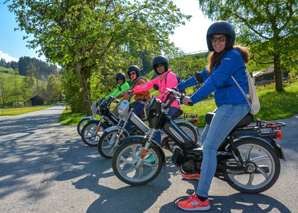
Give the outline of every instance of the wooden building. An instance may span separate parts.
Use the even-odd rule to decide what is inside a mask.
[[[38,95],[35,96],[29,99],[31,101],[31,105],[33,106],[40,105],[44,105],[44,100],[46,100]]]

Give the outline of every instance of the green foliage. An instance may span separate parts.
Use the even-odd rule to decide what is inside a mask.
[[[60,90],[60,82],[54,75],[50,75],[48,79],[47,90],[47,98],[48,96],[47,100],[52,103],[53,102],[58,99],[59,95],[61,91]]]
[[[29,48],[41,47],[39,53],[44,54],[49,62],[61,64],[67,72],[72,72],[77,75],[83,98],[84,109],[88,115],[90,113],[91,91],[93,90],[90,84],[97,82],[92,79],[93,75],[98,75],[100,79],[104,78],[105,80],[119,71],[118,67],[127,67],[130,63],[132,59],[137,57],[137,51],[144,50],[159,52],[162,50],[166,53],[171,51],[173,47],[169,40],[169,36],[178,25],[185,24],[183,20],[191,18],[183,14],[180,11],[170,0],[159,0],[133,1],[115,0],[112,5],[110,1],[100,1],[78,0],[71,1],[65,0],[59,1],[58,4],[56,0],[40,1],[31,1],[15,0],[8,5],[10,11],[14,12],[19,25],[19,29],[24,31],[28,34],[34,35],[34,38],[28,41]],[[129,50],[135,50],[130,53]]]
[[[82,113],[84,111],[83,108],[83,101],[82,96],[79,90],[80,90],[80,88],[77,76],[72,72],[67,72],[64,70],[62,70],[61,85],[61,87],[64,93],[65,97],[65,102],[67,102],[73,113],[78,112]],[[86,115],[84,112],[84,116]]]
[[[298,32],[298,19],[297,12],[298,2],[293,0],[265,0],[261,1],[249,0],[236,0],[232,1],[218,0],[199,0],[200,7],[205,15],[214,20],[225,20],[231,22],[236,29],[237,35],[237,42],[242,45],[246,46],[250,46],[252,59],[259,64],[265,64],[270,65],[274,64],[275,70],[276,90],[281,91],[283,90],[281,70],[287,71],[295,68],[297,71],[297,63],[295,63],[298,57],[297,47],[298,43],[297,30]]]

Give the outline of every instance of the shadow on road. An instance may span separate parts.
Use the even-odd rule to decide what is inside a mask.
[[[284,205],[277,200],[266,195],[260,194],[248,194],[238,193],[233,195],[225,196],[209,196],[209,200],[211,208],[210,212],[220,212],[225,213],[229,212],[234,211],[245,213],[273,212],[277,212],[290,213],[291,211]],[[187,199],[187,196],[183,197],[179,197],[174,201],[169,203],[162,206],[159,212],[166,213],[164,212],[169,212],[178,201]],[[180,210],[177,206],[177,212],[184,212],[186,211]]]

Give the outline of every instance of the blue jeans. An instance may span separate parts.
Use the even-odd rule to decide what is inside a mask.
[[[211,183],[217,168],[217,158],[216,153],[218,148],[226,137],[241,119],[247,115],[250,109],[249,104],[225,104],[218,107],[214,112],[215,114],[210,125],[206,125],[203,132],[201,137],[203,145],[203,158],[199,182],[196,194],[203,197],[207,198]]]
[[[140,115],[144,110],[144,104],[140,103],[136,103],[138,104],[134,107],[133,111],[136,115]],[[125,128],[129,133],[131,130],[131,123],[129,120],[127,124],[125,127]],[[135,103],[136,102],[131,103],[134,105]]]
[[[167,116],[171,116],[175,114],[175,113],[179,111],[179,109],[175,107],[169,107],[169,110]],[[160,131],[157,131],[154,136],[154,140],[158,143],[161,144],[161,135]]]

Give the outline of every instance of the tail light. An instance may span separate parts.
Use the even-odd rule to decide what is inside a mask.
[[[283,131],[280,130],[276,131],[275,137],[276,135],[276,139],[282,139],[282,132]]]
[[[195,124],[198,124],[198,119],[196,118],[195,120],[194,118]]]

